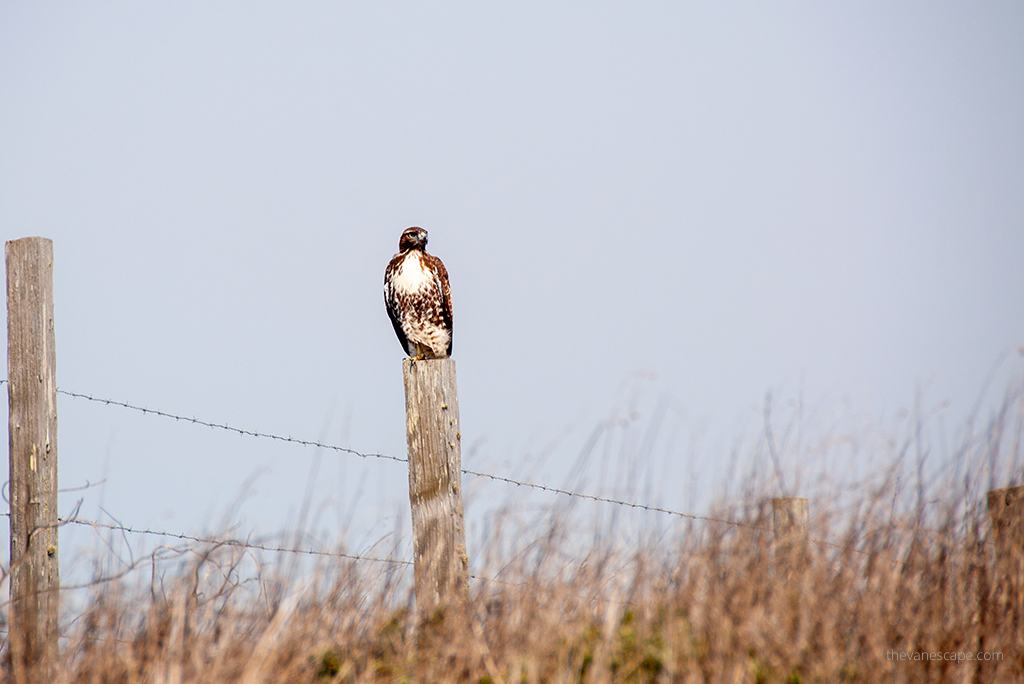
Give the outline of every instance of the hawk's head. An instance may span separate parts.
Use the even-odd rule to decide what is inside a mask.
[[[423,250],[428,242],[427,231],[419,227],[410,227],[403,232],[399,244],[399,251],[404,252],[411,249],[416,249]]]

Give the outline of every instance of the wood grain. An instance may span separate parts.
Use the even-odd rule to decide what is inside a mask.
[[[47,238],[32,237],[6,242],[8,343],[11,581],[12,621],[11,644],[12,681],[17,682],[45,682],[53,679],[58,655],[58,612],[59,598],[57,430],[53,290],[53,243]]]
[[[414,534],[414,571],[417,608],[422,616],[427,616],[433,609],[464,598],[468,591],[468,568],[461,482],[461,435],[454,359],[445,358],[415,361],[405,358],[403,369],[405,387],[410,499]]]

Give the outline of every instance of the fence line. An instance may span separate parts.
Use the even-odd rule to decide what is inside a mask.
[[[752,529],[770,533],[770,529],[751,524],[725,519],[686,513],[660,507],[567,490],[533,483],[525,482],[502,476],[462,469],[464,474],[537,490],[576,498],[580,498],[600,502],[671,515],[694,520],[724,524]]]
[[[337,552],[269,545],[233,539],[225,539],[213,537],[202,537],[180,533],[140,528],[114,523],[110,523],[72,518],[67,519],[59,518],[58,527],[73,524],[95,529],[99,528],[139,535],[171,538],[217,546],[228,546],[279,553],[341,558],[357,561],[363,561],[412,567],[414,563],[410,560],[382,558],[341,552]],[[147,561],[140,559],[131,563],[125,568],[111,576],[103,576],[82,584],[60,587],[60,591],[68,591],[84,589],[120,579],[137,569],[167,559],[163,558],[157,559],[154,550]],[[513,583],[482,575],[469,574],[469,579],[512,586],[522,586],[517,583]],[[193,547],[176,548],[171,547],[162,548],[183,552]],[[0,517],[10,517],[10,512],[0,512]],[[0,607],[8,605],[11,601],[0,601]]]
[[[221,546],[232,546],[278,553],[345,558],[355,560],[395,564],[412,565],[411,561],[383,558],[338,552],[324,551],[315,549],[274,546],[235,539],[224,539],[213,537],[200,537],[186,534],[132,527],[124,525],[77,519],[61,520],[62,523],[125,532],[133,534],[174,538],[204,544],[209,544]]]
[[[338,552],[270,545],[233,539],[226,539],[214,537],[202,537],[181,533],[135,527],[113,523],[107,523],[76,518],[60,519],[58,527],[72,524],[86,527],[106,529],[140,535],[165,537],[205,544],[240,547],[271,552],[298,554],[345,558],[355,560],[395,564],[412,565],[411,560],[391,559]],[[10,517],[10,512],[0,512],[0,517]]]
[[[140,406],[121,401],[96,397],[91,395],[58,389],[57,393],[73,398],[126,409],[173,420],[231,432],[240,435],[294,444],[301,446],[321,448],[364,458],[376,458],[403,463],[408,459],[387,454],[363,452],[314,440],[309,440],[242,428]],[[513,478],[462,468],[463,474],[548,493],[626,507],[698,521],[727,525],[764,532],[772,532],[770,528],[722,518],[687,513],[666,508],[575,491],[519,480]],[[181,534],[71,519],[60,523],[83,524],[123,531],[129,533],[170,537],[202,543],[230,544],[267,551],[344,557],[359,560],[412,565],[412,561],[401,561],[330,552],[252,545],[235,540],[222,540],[211,538],[202,538]],[[859,554],[867,553],[856,548],[820,539],[808,538],[810,543],[841,550],[850,550]],[[496,580],[471,575],[472,579]],[[7,379],[0,379],[0,384],[6,383]]]
[[[365,453],[349,448],[315,441],[277,435],[179,415],[160,410],[143,407],[116,400],[111,400],[59,389],[58,394],[111,406],[121,407],[147,414],[231,432],[241,435],[296,444],[302,446],[322,448],[366,458],[377,458],[404,463],[409,462],[405,458],[379,453]],[[733,526],[771,533],[771,529],[753,524],[714,517],[687,513],[661,507],[568,490],[462,468],[463,474],[539,491],[669,515],[692,520]],[[866,552],[856,548],[822,539],[808,538],[810,543],[840,550],[849,550],[862,555]],[[472,576],[475,579],[487,579]],[[0,380],[1,385],[7,380]],[[178,535],[168,534],[173,537]]]
[[[149,414],[235,433],[241,435],[262,438],[337,451],[357,456],[363,458],[380,458],[404,463],[408,461],[404,458],[378,453],[363,453],[349,448],[326,444],[312,440],[306,440],[239,428],[220,423],[215,423],[191,417],[178,415],[159,410],[146,408],[115,400],[99,398],[84,394],[58,389],[56,393],[107,405],[121,407]]]
[[[378,458],[407,464],[406,458],[379,453],[365,453],[349,448],[325,443],[241,428],[135,405],[120,401],[100,398],[89,395],[58,389],[58,394],[111,406],[121,407],[147,414],[231,432],[241,435],[331,450],[357,456],[361,458]],[[772,530],[757,525],[708,516],[686,513],[661,507],[584,493],[518,480],[508,477],[461,468],[463,474],[521,487],[574,498],[578,498],[680,517],[700,521],[724,524],[767,532]]]

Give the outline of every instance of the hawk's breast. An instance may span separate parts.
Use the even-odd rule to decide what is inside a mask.
[[[413,250],[403,259],[394,275],[393,286],[397,292],[409,294],[420,293],[432,286],[433,282],[433,276],[424,266],[421,256],[417,251]]]
[[[415,249],[410,249],[396,256],[389,264],[385,274],[385,300],[388,312],[400,341],[410,356],[441,358],[451,355],[451,312],[450,297],[446,271],[440,260]]]

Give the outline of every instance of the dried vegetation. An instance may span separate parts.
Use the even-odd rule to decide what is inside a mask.
[[[61,682],[124,684],[147,682],[292,682],[313,684],[371,682],[766,682],[1024,682],[1024,613],[1020,578],[998,564],[985,499],[987,489],[1021,483],[1021,438],[1024,403],[1015,391],[986,426],[964,431],[944,466],[928,473],[913,428],[902,445],[898,439],[885,467],[864,478],[851,502],[825,495],[811,499],[811,543],[786,564],[774,558],[769,481],[748,480],[736,504],[720,503],[714,511],[743,525],[684,520],[625,537],[616,529],[583,543],[572,507],[557,508],[524,528],[511,514],[476,544],[481,576],[472,580],[468,602],[431,615],[414,615],[408,566],[337,559],[291,570],[254,567],[247,550],[229,545],[192,549],[178,571],[145,581],[132,576],[94,586],[80,612],[68,618],[62,646]],[[957,660],[920,659],[920,654],[952,654]]]

